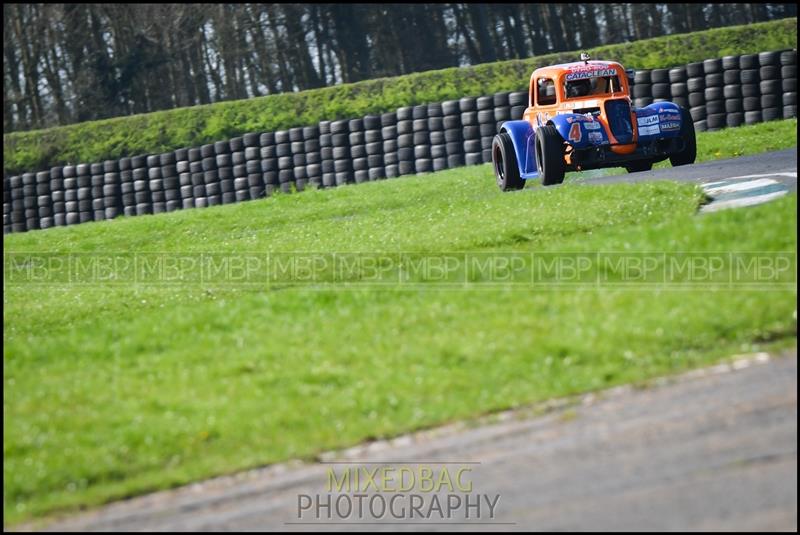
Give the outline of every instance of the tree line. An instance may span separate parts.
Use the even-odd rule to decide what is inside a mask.
[[[313,88],[420,71],[526,57],[730,25],[753,23],[796,15],[796,4],[470,4],[106,4],[4,4],[4,132],[9,132]]]

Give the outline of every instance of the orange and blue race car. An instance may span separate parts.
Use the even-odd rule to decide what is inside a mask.
[[[587,54],[581,54],[581,61],[536,69],[530,79],[529,102],[522,119],[503,122],[492,144],[492,158],[498,186],[505,191],[524,188],[525,180],[540,178],[545,186],[562,183],[566,172],[611,167],[624,167],[630,172],[651,170],[653,164],[669,158],[673,166],[692,164],[697,156],[694,125],[688,110],[670,102],[657,102],[641,108],[632,108],[629,87],[632,71],[627,72],[619,63],[611,61],[592,61]]]

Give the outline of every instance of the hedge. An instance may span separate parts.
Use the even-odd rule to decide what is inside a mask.
[[[95,162],[143,153],[157,153],[226,139],[248,132],[272,131],[317,123],[321,120],[347,118],[393,111],[398,107],[494,93],[526,89],[530,73],[538,66],[576,60],[578,52],[564,52],[523,59],[417,73],[398,77],[377,79],[319,89],[196,106],[4,135],[4,175],[44,169],[58,165]],[[589,50],[593,58],[617,60],[627,67],[638,69],[662,68],[721,56],[797,47],[796,17],[776,21],[717,29],[600,47]]]

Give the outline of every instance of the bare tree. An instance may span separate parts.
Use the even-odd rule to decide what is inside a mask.
[[[307,89],[363,79],[543,54],[721,26],[796,16],[796,4],[464,4],[105,4],[4,4],[4,129],[8,132],[254,96]]]

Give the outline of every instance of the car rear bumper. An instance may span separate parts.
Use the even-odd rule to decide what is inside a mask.
[[[646,144],[639,144],[631,154],[618,154],[613,152],[610,145],[573,150],[570,155],[570,161],[567,165],[567,170],[583,170],[622,166],[624,163],[641,160],[649,160],[656,162],[666,159],[671,155],[682,151],[685,146],[683,139],[679,137],[671,137],[648,141]]]

